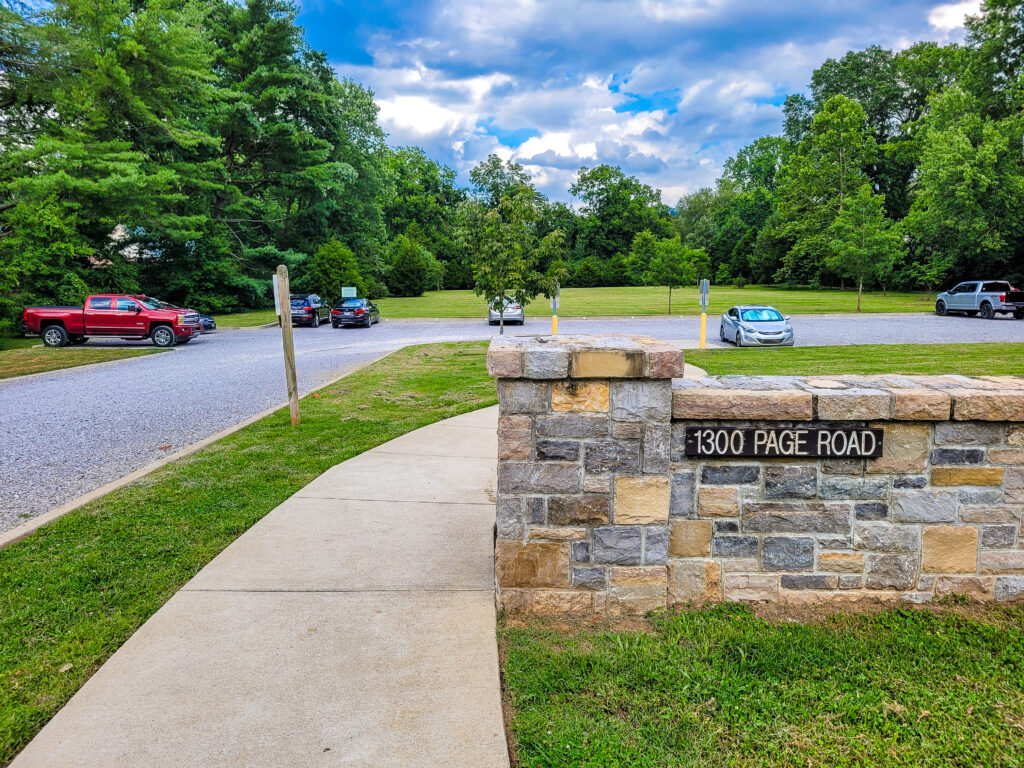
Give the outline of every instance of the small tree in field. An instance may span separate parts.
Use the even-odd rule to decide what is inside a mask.
[[[671,298],[673,289],[696,282],[696,272],[695,263],[702,250],[686,248],[678,236],[671,239],[666,239],[656,242],[654,255],[644,275],[644,282],[649,285],[667,286],[669,290],[668,311],[671,315]]]
[[[348,286],[356,287],[359,295],[364,295],[365,287],[355,258],[351,250],[335,239],[320,246],[317,251],[305,264],[305,284],[323,299],[333,304],[341,297],[342,288]]]
[[[391,265],[387,281],[388,287],[392,295],[402,297],[420,297],[430,285],[432,277],[431,253],[413,240],[403,234],[397,236],[391,243]]]
[[[891,222],[884,214],[884,196],[873,194],[870,184],[865,183],[849,198],[829,230],[828,239],[830,254],[826,259],[827,266],[843,275],[857,280],[858,286],[857,311],[861,311],[862,290],[865,276],[885,279],[905,247],[899,229],[891,227]]]

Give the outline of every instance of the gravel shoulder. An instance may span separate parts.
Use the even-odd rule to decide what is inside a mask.
[[[287,400],[279,331],[271,328],[211,333],[170,354],[148,355],[109,365],[79,367],[36,376],[0,381],[0,412],[5,439],[0,442],[0,530],[6,530]],[[384,322],[369,329],[296,328],[295,341],[300,390],[303,394],[390,352],[412,344],[487,339],[498,332],[477,319]],[[1007,341],[1024,342],[1024,321],[919,315],[807,315],[794,317],[798,345],[949,343]],[[667,340],[696,341],[700,318],[689,317],[560,318],[561,333],[613,333],[644,334]],[[521,327],[506,328],[506,333],[550,333],[550,319],[536,317]],[[720,347],[717,316],[708,316],[708,346]],[[88,348],[140,347],[139,342],[89,342]]]

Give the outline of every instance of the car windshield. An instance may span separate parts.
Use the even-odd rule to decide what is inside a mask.
[[[359,299],[350,299],[342,302],[339,306],[343,308],[357,308],[363,306],[363,300]]]
[[[754,309],[745,309],[741,311],[741,317],[743,321],[750,322],[776,322],[784,320],[777,310],[770,308],[756,308]]]
[[[135,297],[136,302],[137,301],[148,309],[175,309],[175,306],[165,302],[149,297]]]

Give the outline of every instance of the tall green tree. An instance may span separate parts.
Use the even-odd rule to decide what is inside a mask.
[[[335,239],[319,247],[314,255],[308,258],[302,265],[303,278],[301,284],[304,288],[316,293],[323,299],[333,305],[341,298],[343,287],[355,287],[359,296],[366,296],[366,288],[358,267],[357,262],[351,250]]]

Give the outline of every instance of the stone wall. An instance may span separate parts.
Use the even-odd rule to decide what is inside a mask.
[[[509,612],[558,615],[633,614],[671,605],[720,601],[833,601],[862,597],[923,601],[944,593],[959,593],[988,601],[1024,598],[1024,542],[1021,529],[1024,488],[1024,378],[939,376],[735,377],[682,378],[683,353],[647,337],[556,337],[496,338],[488,353],[488,370],[498,378],[500,422],[495,566],[499,605]],[[864,426],[884,429],[882,457],[870,459],[732,458],[724,460],[686,457],[682,440],[686,426]]]

